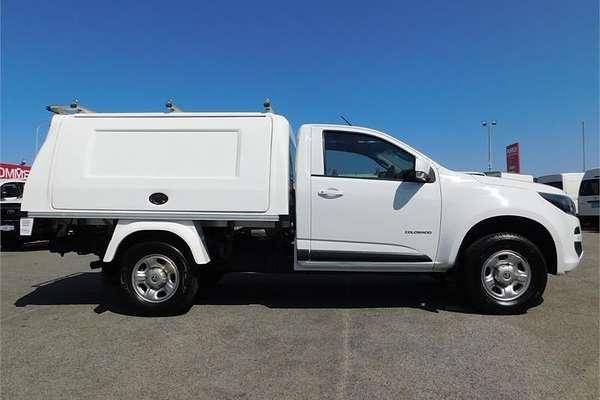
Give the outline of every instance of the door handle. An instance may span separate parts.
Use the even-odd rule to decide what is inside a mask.
[[[330,188],[326,189],[322,189],[318,191],[318,195],[325,198],[338,198],[342,196],[343,196],[343,192],[335,188]]]

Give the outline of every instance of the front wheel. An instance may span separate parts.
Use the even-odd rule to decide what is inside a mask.
[[[547,268],[544,256],[536,246],[525,237],[510,233],[499,233],[486,236],[470,245],[467,250],[464,259],[465,263],[461,276],[468,296],[473,306],[485,312],[494,313],[517,313],[522,312],[539,301],[544,291],[547,280]]]
[[[190,264],[180,250],[170,244],[161,242],[144,242],[132,246],[123,254],[120,271],[120,283],[126,295],[135,308],[145,314],[156,315],[170,315],[185,312],[192,304],[198,289],[197,277],[192,273]]]

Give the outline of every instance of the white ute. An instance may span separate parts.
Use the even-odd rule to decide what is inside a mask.
[[[582,256],[580,227],[572,200],[561,191],[549,186],[450,171],[396,138],[375,130],[354,126],[312,124],[300,126],[296,145],[288,120],[267,110],[263,113],[175,113],[124,113],[116,114],[85,112],[54,116],[46,139],[30,172],[22,206],[30,218],[51,220],[53,228],[50,251],[98,255],[101,259],[91,264],[102,269],[106,276],[118,280],[129,300],[143,313],[166,314],[184,311],[190,306],[199,287],[233,271],[272,272],[334,271],[345,272],[393,272],[454,273],[458,284],[475,307],[487,312],[519,312],[537,303],[545,288],[548,273],[561,274],[577,267]]]

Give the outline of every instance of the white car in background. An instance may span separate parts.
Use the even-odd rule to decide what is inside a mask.
[[[537,182],[540,183],[552,186],[564,191],[566,193],[572,198],[578,210],[578,199],[579,195],[580,187],[584,174],[583,172],[579,173],[564,173],[548,175],[541,176],[537,178]]]
[[[598,229],[600,216],[600,196],[599,192],[600,180],[600,169],[596,169],[588,170],[583,177],[579,192],[579,215],[582,225],[588,225]]]
[[[19,226],[20,222],[21,206],[23,190],[25,182],[24,180],[6,179],[0,179],[0,189],[1,193],[0,200],[0,246],[4,249],[11,249],[18,248],[20,244]]]
[[[518,181],[534,183],[534,177],[531,175],[526,174],[514,173],[499,171],[491,171],[489,172],[485,172],[485,176],[495,177],[514,180]]]

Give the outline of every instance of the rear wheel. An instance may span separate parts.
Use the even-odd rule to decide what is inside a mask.
[[[462,271],[461,281],[473,306],[485,312],[496,313],[519,313],[536,304],[540,299],[544,291],[547,280],[547,268],[544,256],[534,244],[523,236],[510,233],[500,233],[486,236],[469,246],[465,254],[465,264]]]
[[[120,283],[130,302],[139,310],[146,314],[157,315],[166,315],[175,314],[187,311],[192,304],[198,289],[198,282],[191,270],[191,265],[181,251],[174,246],[163,242],[144,242],[132,246],[123,254],[120,271]]]

